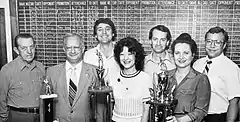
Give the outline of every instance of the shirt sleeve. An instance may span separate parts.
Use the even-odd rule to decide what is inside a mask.
[[[84,56],[83,61],[87,63],[89,63],[89,51],[86,51],[84,54]]]
[[[234,98],[235,97],[240,97],[240,89],[239,91],[240,85],[240,69],[238,67],[233,67],[235,68],[230,71],[231,72],[226,72],[228,75],[223,79],[227,80],[225,82],[227,88],[228,94],[228,100],[230,100]]]
[[[202,73],[203,72],[203,68],[206,66],[202,65],[202,64],[200,60],[198,60],[194,62],[192,67],[197,71]]]
[[[98,58],[96,58],[96,54],[94,53],[93,49],[91,49],[87,51],[84,53],[84,56],[83,61],[86,63],[91,64],[97,66],[98,66]]]
[[[6,74],[7,74],[6,72],[2,71],[0,73],[0,80],[1,78],[0,83],[0,122],[4,122],[7,121],[8,117],[9,109],[8,111],[7,102],[7,97],[9,86],[9,82]]]
[[[208,77],[204,74],[202,74],[198,77],[201,77],[197,80],[199,80],[196,93],[196,98],[197,96],[196,102],[194,107],[194,111],[189,113],[188,114],[191,119],[195,121],[195,120],[197,121],[201,121],[207,114],[208,109],[209,105],[210,97],[211,93],[211,89]]]

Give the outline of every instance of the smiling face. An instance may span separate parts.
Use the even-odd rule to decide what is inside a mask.
[[[223,33],[219,32],[221,33],[208,33],[206,37],[205,46],[205,48],[209,58],[212,59],[210,58],[214,58],[222,54],[224,49],[226,46],[226,44],[224,44],[224,37]]]
[[[161,53],[165,50],[167,45],[168,45],[169,41],[167,39],[167,32],[163,32],[159,30],[155,29],[154,29],[152,33],[152,38],[151,40],[153,51],[157,53]]]
[[[31,63],[33,61],[35,54],[35,45],[32,38],[19,38],[17,42],[18,43],[18,47],[17,48],[15,47],[14,49],[17,54],[21,57],[22,57],[23,61],[28,62],[26,63]]]
[[[80,62],[82,58],[84,49],[83,43],[81,39],[77,36],[70,36],[69,38],[68,36],[64,42],[65,43],[64,48],[64,49],[67,59],[70,62],[68,63],[75,64],[76,64]]]
[[[101,23],[97,26],[96,37],[100,43],[110,43],[112,40],[113,34],[112,29],[110,25],[103,23]]]
[[[179,43],[175,45],[175,50],[173,54],[176,66],[180,68],[190,67],[191,65],[192,59],[193,61],[194,56],[191,51],[191,49],[189,45],[185,43]]]
[[[125,70],[129,70],[136,69],[135,66],[135,54],[134,54],[130,52],[129,53],[129,48],[125,46],[124,45],[123,50],[120,54],[120,62],[123,66]]]

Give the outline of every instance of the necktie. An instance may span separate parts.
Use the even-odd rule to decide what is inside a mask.
[[[210,63],[211,65],[212,61],[207,61],[207,63],[205,67],[205,73],[207,74],[209,70],[210,66]]]
[[[73,69],[72,69],[69,85],[69,100],[71,107],[72,105],[72,104],[76,95],[77,90],[76,81],[77,80],[76,75],[76,70],[75,72],[76,68],[75,68]]]

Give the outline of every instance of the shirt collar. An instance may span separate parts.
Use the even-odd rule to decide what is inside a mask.
[[[206,62],[210,61],[215,62],[220,61],[218,60],[222,60],[223,57],[224,59],[224,54],[223,53],[218,56],[214,58],[210,59],[208,58],[210,57],[206,56]]]
[[[153,50],[146,58],[146,62],[151,61],[155,63],[156,63],[153,59]],[[170,53],[169,55],[168,51],[165,51],[166,53],[165,57],[161,60],[165,61],[166,61],[166,60],[170,62],[171,62]]]
[[[189,72],[186,77],[189,78],[195,78],[197,74],[197,71],[192,68],[191,68]],[[176,69],[172,69],[174,70],[171,72],[169,72],[169,77],[174,77],[175,73],[176,73]]]
[[[96,47],[96,50],[101,53],[104,58],[106,58],[102,52],[101,52],[100,48],[100,44],[99,43]],[[113,57],[114,57],[114,51],[112,49],[111,54],[108,58]],[[115,42],[110,42],[114,45],[115,45]]]
[[[37,65],[36,66],[36,61],[34,60],[29,64],[22,59],[22,57],[18,56],[16,59],[20,67],[21,72],[24,68],[28,67],[26,68],[30,68],[28,69],[33,70]]]
[[[81,68],[82,64],[82,61],[79,63],[74,67],[69,63],[70,62],[66,60],[66,71],[71,70],[74,68],[78,69]]]

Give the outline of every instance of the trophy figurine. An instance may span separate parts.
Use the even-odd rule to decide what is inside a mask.
[[[42,95],[40,95],[40,122],[53,122],[54,120],[53,114],[54,116],[53,110],[54,98],[58,97],[57,96],[57,94],[52,94],[52,92],[51,85],[50,85],[47,77],[45,78],[44,79],[45,93]]]
[[[177,103],[177,100],[173,98],[173,92],[175,88],[175,85],[174,85],[170,87],[170,82],[169,84],[167,70],[165,63],[164,64],[162,60],[161,62],[162,62],[161,66],[162,72],[158,74],[156,73],[153,74],[154,82],[153,88],[148,89],[150,90],[151,99],[146,103],[150,104],[150,122],[166,122],[166,117],[173,115],[173,112],[175,107]]]
[[[97,74],[98,82],[93,82],[89,88],[88,91],[91,92],[96,92],[100,93],[101,92],[105,93],[112,92],[112,87],[110,87],[108,82],[107,80],[106,84],[104,79],[108,72],[107,71],[109,70],[104,69],[103,66],[103,61],[102,54],[98,51],[97,50],[96,54],[98,57],[98,67],[96,69]]]
[[[98,97],[105,97],[106,95],[106,100],[105,105],[107,109],[106,112],[107,115],[105,115],[106,119],[105,117],[106,122],[111,122],[111,116],[112,110],[111,112],[112,104],[112,91],[113,91],[111,86],[109,86],[108,80],[106,83],[104,79],[107,74],[107,71],[109,70],[104,69],[103,65],[103,61],[102,54],[97,50],[96,54],[98,58],[98,67],[96,68],[97,76],[98,79],[97,82],[92,82],[88,89],[88,91],[90,98],[90,105],[92,117],[91,121],[96,121],[97,105],[97,101]]]

